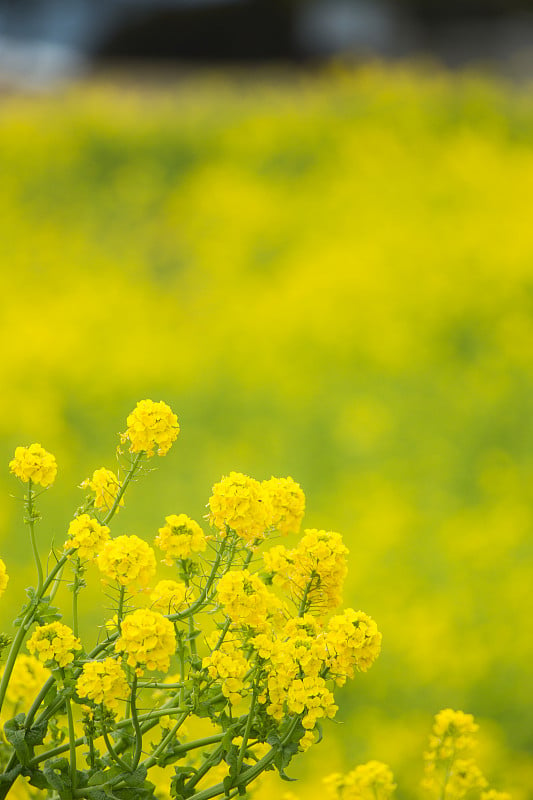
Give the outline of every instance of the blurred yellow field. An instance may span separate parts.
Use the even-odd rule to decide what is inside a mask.
[[[316,75],[202,75],[159,88],[101,81],[41,97],[3,97],[0,108],[0,249],[2,256],[0,441],[5,465],[0,508],[1,553],[12,578],[0,606],[3,629],[7,631],[33,575],[17,491],[6,467],[17,445],[38,442],[57,456],[57,484],[42,500],[41,548],[60,542],[83,495],[76,487],[98,466],[114,467],[116,436],[137,399],[168,401],[178,416],[183,432],[159,473],[146,479],[118,516],[112,532],[153,538],[167,514],[185,513],[201,520],[213,483],[234,469],[261,479],[292,474],[309,498],[304,526],[340,530],[348,546],[351,581],[343,601],[372,615],[383,634],[383,651],[373,670],[339,692],[340,712],[309,760],[298,797],[313,797],[322,776],[375,758],[390,764],[398,784],[398,800],[416,797],[432,715],[446,706],[473,713],[481,724],[480,762],[494,784],[520,800],[533,797],[531,662],[533,427],[533,238],[530,231],[533,187],[533,102],[527,92],[478,78],[417,69],[369,67],[351,71],[337,66]],[[102,597],[95,577],[95,603]]]

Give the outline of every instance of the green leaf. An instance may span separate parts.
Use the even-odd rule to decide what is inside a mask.
[[[136,787],[142,787],[145,781],[147,775],[147,771],[146,767],[141,765],[133,772],[129,774],[125,774],[123,778],[124,782],[127,786]]]

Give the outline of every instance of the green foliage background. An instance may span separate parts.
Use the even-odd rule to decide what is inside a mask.
[[[533,103],[529,94],[477,78],[374,66],[354,71],[337,68],[315,76],[212,74],[161,86],[101,81],[41,97],[3,97],[0,109],[1,386],[0,445],[6,467],[1,479],[1,553],[12,577],[0,613],[6,630],[33,575],[14,481],[6,472],[15,445],[39,441],[58,458],[59,474],[55,488],[42,499],[44,550],[52,534],[59,545],[82,494],[76,487],[97,466],[114,466],[114,449],[127,414],[140,398],[165,399],[178,414],[183,432],[167,459],[134,492],[112,531],[153,537],[166,514],[184,512],[201,520],[212,484],[233,468],[262,478],[291,474],[308,496],[307,526],[340,530],[350,548],[350,579],[344,601],[373,615],[384,635],[384,650],[377,664],[340,693],[342,727],[327,731],[335,745],[318,745],[313,761],[315,774],[373,758],[389,761],[400,782],[415,784],[432,714],[447,705],[476,714],[487,732],[483,746],[491,779],[519,800],[533,797],[531,671],[533,640],[531,633],[533,426],[533,240],[530,234],[533,180]]]

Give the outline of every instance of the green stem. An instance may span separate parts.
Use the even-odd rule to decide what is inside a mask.
[[[155,764],[160,753],[164,751],[171,740],[173,739],[177,732],[189,715],[188,711],[182,714],[173,727],[162,740],[149,757],[142,762],[142,766],[148,769]]]
[[[78,637],[79,626],[78,619],[78,595],[80,590],[79,571],[81,566],[79,557],[76,556],[73,562],[74,576],[74,582],[72,588],[73,599],[72,604],[73,634]]]
[[[112,506],[108,513],[105,517],[102,524],[107,525],[117,511],[121,500],[128,486],[135,474],[143,456],[145,455],[144,451],[140,451],[136,456],[118,491]]]
[[[298,613],[298,617],[302,617],[305,613],[307,609],[308,597],[315,577],[314,573],[312,573],[309,581],[305,589],[299,608]]]
[[[271,765],[280,747],[282,747],[289,741],[300,718],[296,717],[291,724],[286,735],[278,746],[274,747],[262,758],[253,766],[248,769],[239,783],[239,787],[244,787],[248,785],[266,769]],[[213,786],[200,791],[191,796],[188,800],[210,800],[220,794],[225,793],[224,783],[222,782]]]
[[[110,740],[107,731],[103,726],[102,733],[106,747],[111,758],[114,762],[118,765],[126,772],[130,772],[131,770],[129,765],[120,758],[120,757],[116,752]]]
[[[30,477],[28,484],[28,488],[25,506],[27,514],[25,521],[28,525],[30,534],[31,545],[36,566],[38,579],[36,592],[39,596],[43,586],[43,571],[40,557],[38,551],[35,535],[34,525],[37,518],[35,512],[33,503],[34,499],[33,490],[33,483]]]
[[[257,692],[255,688],[254,689],[250,706],[247,718],[246,727],[243,736],[243,740],[240,747],[237,761],[235,782],[239,782],[238,781],[243,762],[253,720],[257,698]]]
[[[187,781],[186,786],[187,796],[190,796],[191,791],[194,787],[209,771],[219,760],[219,756],[224,745],[220,744],[206,759],[193,776]]]
[[[142,751],[142,733],[139,721],[136,704],[137,680],[137,675],[134,673],[131,692],[131,717],[135,734],[135,749],[132,764],[132,771],[136,769],[139,763]]]
[[[213,583],[216,578],[217,574],[225,548],[226,540],[223,540],[213,563],[212,568],[205,585],[197,600],[192,603],[186,610],[172,614],[167,616],[168,619],[173,622],[185,619],[201,609],[208,595],[210,589]]]
[[[74,792],[77,786],[76,752],[76,740],[73,715],[70,697],[66,697],[66,708],[68,721],[69,737],[70,767],[71,787]],[[63,669],[61,671],[63,682],[65,679],[65,673]]]

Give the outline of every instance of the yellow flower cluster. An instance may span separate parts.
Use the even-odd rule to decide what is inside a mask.
[[[171,657],[175,652],[176,646],[176,637],[173,624],[160,613],[149,609],[140,608],[125,617],[121,625],[120,636],[115,645],[116,652],[126,653],[128,665],[136,668],[137,674],[142,675],[145,668],[152,670],[168,671]]]
[[[185,583],[172,580],[161,580],[156,585],[150,595],[150,599],[152,603],[152,608],[166,614],[171,614],[176,613],[189,605],[194,598],[193,590],[185,585]]]
[[[4,561],[0,558],[0,596],[3,594],[8,585],[9,579]]]
[[[322,613],[339,605],[342,599],[341,594],[343,585],[347,572],[346,558],[348,550],[342,541],[341,535],[330,531],[311,529],[305,531],[304,535],[296,548],[289,550],[282,545],[276,546],[264,553],[263,558],[266,570],[273,578],[273,583],[289,593],[298,604],[303,603],[306,610],[312,610],[316,613]]]
[[[448,759],[456,753],[464,754],[471,751],[474,745],[474,737],[480,727],[474,721],[473,715],[447,708],[436,714],[429,742],[430,751],[433,759],[444,760]]]
[[[374,620],[365,613],[348,608],[342,614],[334,616],[330,619],[325,637],[325,642],[328,654],[327,663],[330,673],[335,678],[337,685],[343,685],[348,677],[353,677],[355,668],[361,671],[366,672],[380,654],[382,637]]]
[[[13,460],[10,461],[9,465],[10,471],[24,482],[31,481],[44,487],[51,485],[54,481],[57,473],[57,465],[55,457],[44,449],[39,443],[33,443],[27,447],[21,446],[16,448]]]
[[[86,488],[95,493],[95,498],[94,505],[98,509],[110,510],[113,506],[118,493],[120,489],[120,483],[116,475],[109,469],[102,467],[94,471],[92,477],[85,480],[80,484],[81,488]],[[124,498],[120,498],[119,507],[124,505]]]
[[[154,551],[145,541],[134,535],[124,535],[108,540],[96,559],[98,567],[106,580],[115,580],[121,585],[129,589],[146,587],[156,572],[156,561]]]
[[[305,510],[305,496],[300,486],[290,476],[285,478],[272,478],[262,482],[262,486],[269,498],[272,509],[272,524],[281,534],[298,533],[301,525]]]
[[[327,800],[390,800],[396,788],[393,775],[389,767],[384,763],[372,760],[365,764],[359,765],[352,771],[344,775],[335,773],[324,779]]]
[[[116,711],[120,701],[127,699],[129,692],[129,687],[121,663],[115,658],[109,657],[99,661],[91,661],[84,664],[81,673],[76,682],[76,691],[80,698],[86,698],[98,704],[103,703],[109,710]]]
[[[424,777],[422,785],[433,797],[445,798],[445,800],[462,800],[472,791],[486,789],[488,784],[471,755],[475,744],[474,736],[478,729],[472,715],[447,708],[441,711],[436,715],[429,742],[429,749],[424,755]]]
[[[6,693],[7,700],[14,706],[22,706],[22,708],[26,708],[30,706],[40,688],[50,676],[50,672],[34,655],[19,654],[15,662]]]
[[[160,528],[155,539],[155,544],[165,555],[163,562],[171,567],[177,559],[183,559],[190,558],[193,553],[203,552],[206,548],[207,544],[205,536],[198,523],[184,514],[177,515],[173,514],[165,518],[166,525]]]
[[[238,642],[226,638],[219,649],[214,649],[211,654],[203,658],[202,666],[207,669],[210,678],[221,682],[221,691],[233,706],[240,701],[244,687],[244,678],[249,669],[249,664],[241,649]],[[208,643],[211,647],[215,647],[219,637],[219,632],[215,631],[208,639]]]
[[[64,545],[65,550],[75,549],[78,557],[83,560],[94,560],[101,551],[103,547],[109,539],[110,532],[108,527],[100,524],[96,519],[92,518],[87,514],[83,514],[71,521],[68,531],[68,538]]]
[[[234,624],[259,630],[265,627],[267,620],[278,612],[281,604],[279,599],[266,587],[261,578],[245,569],[241,570],[230,571],[221,577],[217,586],[217,594],[224,611],[231,619]]]
[[[232,530],[243,539],[247,546],[253,546],[256,541],[265,537],[266,531],[272,526],[272,508],[269,495],[263,488],[260,482],[244,474],[232,471],[229,476],[223,477],[221,481],[213,486],[212,493],[209,502],[209,521],[211,525],[218,529],[222,538],[226,537],[227,528]]]
[[[143,452],[149,457],[153,456],[156,448],[159,456],[165,455],[177,438],[179,431],[179,426],[177,417],[165,402],[153,402],[150,398],[139,402],[136,407],[127,418],[127,431],[121,435],[122,442],[130,441],[129,451],[134,453]]]
[[[289,619],[278,634],[271,625],[265,632],[259,634],[251,639],[251,644],[264,661],[265,686],[259,701],[266,705],[267,714],[280,721],[285,712],[299,714],[305,713],[302,723],[306,729],[311,730],[315,727],[317,719],[323,717],[333,717],[337,710],[332,693],[327,688],[322,674],[326,665],[327,655],[324,638],[320,633],[319,623],[310,615],[306,615],[302,618]]]
[[[27,647],[31,654],[35,654],[44,663],[54,662],[58,667],[67,667],[74,659],[74,651],[81,650],[81,643],[68,626],[56,621],[39,627],[34,632],[27,643]]]

